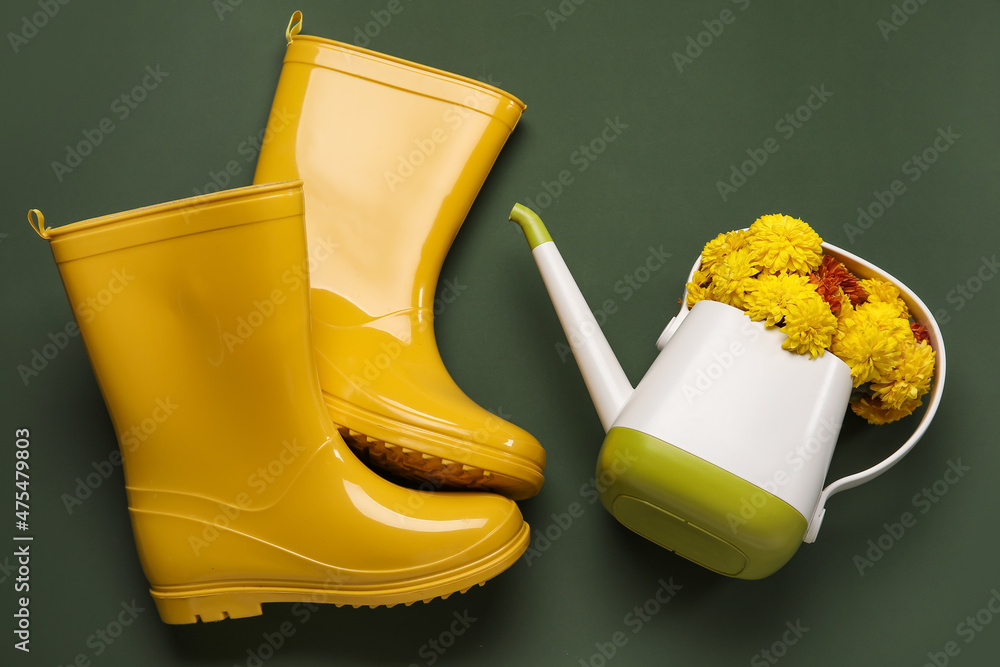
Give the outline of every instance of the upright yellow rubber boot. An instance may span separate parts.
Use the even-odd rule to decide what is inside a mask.
[[[281,130],[270,132],[259,155],[255,183],[300,178],[304,184],[309,240],[334,248],[331,259],[311,264],[313,329],[323,397],[334,422],[353,447],[368,451],[370,460],[395,472],[442,487],[490,489],[518,500],[535,495],[543,484],[544,450],[529,433],[481,408],[457,387],[442,363],[434,338],[433,313],[436,286],[443,260],[474,199],[525,106],[515,97],[479,82],[334,41],[300,34],[302,13],[296,11],[286,33],[288,46],[271,116],[283,119]]]
[[[28,218],[51,247],[118,437],[133,529],[139,556],[162,620],[170,624],[260,615],[261,603],[298,601],[373,606],[428,600],[480,584],[513,564],[527,546],[528,529],[513,501],[490,494],[437,494],[408,490],[385,481],[361,463],[341,439],[326,413],[318,384],[308,317],[309,289],[301,271],[307,262],[301,183],[281,183],[240,189],[134,210],[49,230],[36,210]],[[101,310],[87,309],[88,300],[106,292]]]

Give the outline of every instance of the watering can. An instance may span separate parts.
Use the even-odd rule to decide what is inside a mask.
[[[914,433],[900,448],[878,464],[823,486],[852,391],[850,367],[832,353],[812,359],[782,349],[783,332],[751,320],[742,310],[720,302],[700,301],[689,309],[685,293],[679,314],[672,318],[655,343],[660,352],[636,388],[631,385],[540,217],[518,203],[509,216],[524,232],[607,435],[599,454],[595,481],[603,506],[622,524],[647,539],[719,574],[745,579],[759,579],[774,573],[792,557],[802,542],[814,542],[825,514],[825,505],[832,495],[872,480],[901,460],[918,443],[936,412],[944,386],[945,352],[940,329],[930,310],[912,291],[871,263],[824,242],[822,252],[833,256],[860,278],[880,278],[897,286],[912,316],[926,327],[936,358],[935,375],[926,408]],[[691,269],[689,283],[700,264],[700,256]]]

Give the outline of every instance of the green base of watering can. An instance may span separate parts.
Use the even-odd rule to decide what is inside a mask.
[[[608,432],[598,459],[598,480],[614,479],[600,496],[603,505],[618,521],[637,534],[697,564],[724,575],[745,579],[760,579],[777,571],[795,554],[806,532],[807,522],[804,516],[781,499],[742,478],[657,438],[632,429],[615,427]],[[641,461],[642,465],[629,466],[628,461]]]

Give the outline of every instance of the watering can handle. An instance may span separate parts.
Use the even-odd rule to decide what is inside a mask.
[[[825,506],[830,497],[839,492],[859,486],[881,475],[901,460],[916,445],[927,430],[940,404],[945,381],[946,357],[943,339],[939,325],[932,312],[915,293],[898,280],[867,261],[835,246],[823,242],[824,253],[831,255],[840,261],[857,276],[864,278],[879,278],[890,281],[897,287],[912,316],[926,328],[936,356],[935,376],[932,384],[926,409],[913,434],[891,455],[879,463],[865,470],[846,476],[831,483],[822,490],[803,540],[810,543],[815,541],[826,512]],[[662,348],[687,314],[687,293],[685,289],[680,312],[668,325],[657,342],[657,348]],[[700,267],[700,256],[691,271],[687,282],[692,281],[695,271]]]
[[[863,278],[880,277],[893,283],[898,289],[912,316],[925,327],[936,356],[935,374],[924,414],[912,435],[891,455],[879,463],[867,469],[834,481],[823,489],[803,541],[811,543],[815,541],[826,512],[825,506],[830,497],[839,492],[859,486],[879,476],[897,463],[917,444],[929,427],[940,404],[945,382],[946,368],[946,352],[940,327],[932,312],[915,293],[898,280],[866,261],[846,251],[828,244],[824,244],[825,251],[833,255],[855,274]]]

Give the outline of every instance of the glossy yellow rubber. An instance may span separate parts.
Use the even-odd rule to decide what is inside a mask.
[[[131,211],[50,229],[35,210],[33,226],[48,238],[120,444],[133,529],[140,560],[162,619],[168,623],[187,623],[261,614],[261,603],[297,601],[374,606],[427,600],[478,585],[513,564],[527,546],[528,529],[513,501],[487,493],[437,494],[405,489],[382,479],[358,460],[331,424],[320,393],[309,325],[309,291],[301,183],[295,182],[248,187]]]
[[[475,197],[525,106],[517,98],[480,82],[330,40],[298,34],[302,16],[296,12],[287,34],[289,42],[272,110],[272,119],[282,119],[265,140],[254,177],[257,183],[300,178],[304,183],[307,235],[314,254],[311,264],[313,328],[320,381],[330,416],[355,447],[367,450],[375,463],[440,488],[483,488],[517,499],[534,496],[543,484],[544,450],[529,433],[481,408],[461,391],[443,366],[435,341],[433,326],[436,287],[442,263]],[[446,292],[444,300],[459,296]]]

